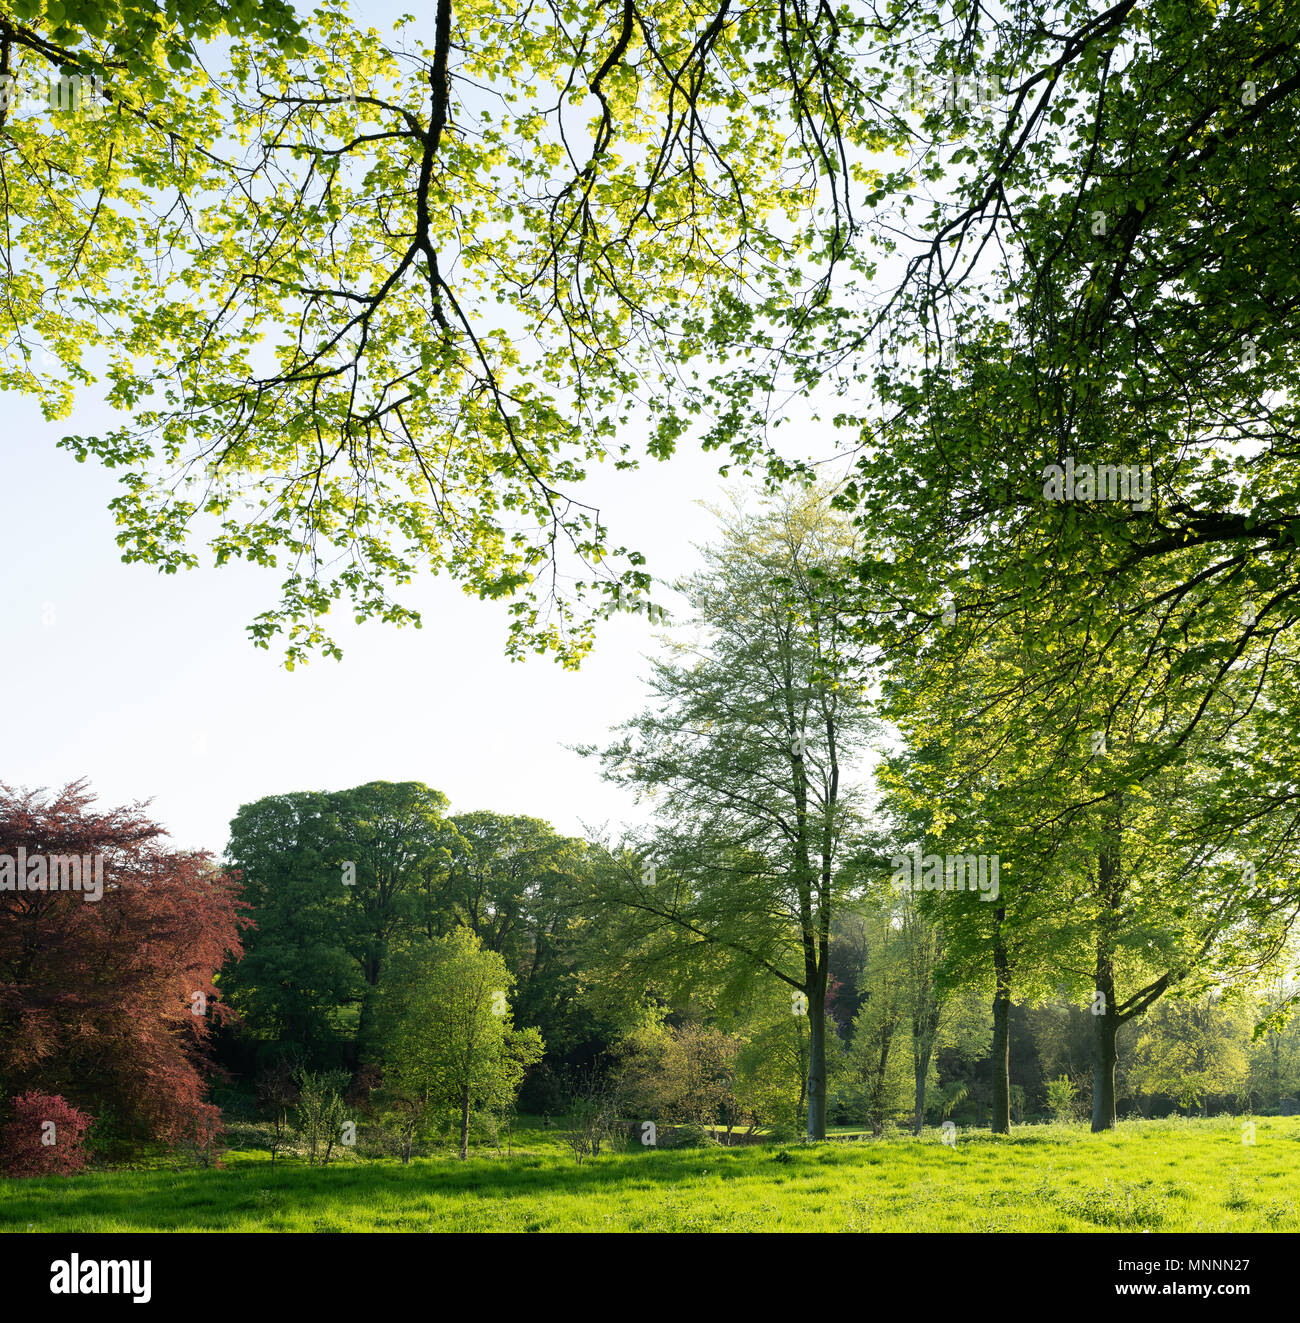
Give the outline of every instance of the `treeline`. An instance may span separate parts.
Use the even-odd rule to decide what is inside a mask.
[[[457,933],[472,939],[467,947],[498,958],[482,1000],[507,992],[513,1024],[534,1031],[545,1050],[491,1109],[469,1093],[441,1119],[459,1124],[461,1144],[512,1108],[562,1121],[603,1095],[617,1119],[791,1135],[806,1127],[810,1032],[806,1005],[735,960],[720,959],[705,968],[675,959],[666,977],[632,976],[615,908],[623,861],[604,843],[562,837],[538,819],[489,813],[449,814],[444,796],[420,784],[371,783],[342,793],[281,795],[245,806],[233,822],[229,857],[253,906],[245,953],[220,975],[220,990],[240,1020],[218,1035],[218,1060],[244,1080],[274,1078],[287,1059],[312,1072],[344,1071],[354,1101],[382,1109],[392,1098],[392,1035],[383,1008],[409,997]],[[941,930],[923,914],[917,897],[877,875],[833,925],[828,948],[828,1122],[881,1133],[894,1126],[991,1123],[996,1080],[990,998],[979,978],[958,982],[944,962]],[[1288,988],[1281,985],[1227,998],[1210,994],[1163,1004],[1122,1040],[1117,1093],[1128,1115],[1285,1109],[1300,1091],[1300,1024],[1254,1029],[1287,1001]],[[1067,987],[1009,1010],[1009,1104],[1013,1121],[1082,1119],[1089,1111],[1095,1032],[1091,1003],[1070,1000]],[[425,1006],[409,1035],[430,1037],[437,1008]],[[449,1005],[457,993],[447,979],[440,995]]]
[[[563,1120],[582,1157],[632,1122],[826,1136],[828,1124],[883,1130],[951,1119],[1008,1131],[1014,1122],[1088,1112],[1094,1130],[1110,1129],[1124,1111],[1287,1108],[1297,1092],[1296,812],[1286,778],[1267,769],[1284,693],[1246,666],[1221,677],[1210,705],[1228,734],[1171,720],[1190,701],[1179,672],[1151,693],[1138,689],[1144,658],[1110,651],[1124,703],[1091,689],[1067,739],[1036,716],[1062,700],[1034,679],[1035,654],[1000,628],[972,643],[939,618],[911,653],[883,647],[843,569],[868,557],[862,527],[837,512],[834,494],[811,487],[755,511],[729,513],[699,572],[676,586],[692,616],[649,673],[650,702],[588,755],[607,778],[652,802],[649,823],[614,839],[573,840],[533,817],[452,812],[444,794],[420,783],[373,782],[350,790],[273,795],[238,810],[223,864],[160,847],[160,828],[136,809],[96,815],[82,786],[49,800],[5,790],[0,807],[0,853],[109,855],[102,898],[0,887],[0,1079],[9,1123],[28,1127],[41,1107],[70,1106],[95,1119],[91,1140],[190,1137],[206,1151],[221,1120],[250,1107],[280,1135],[291,1110],[327,1159],[344,1102],[392,1137],[403,1155],[442,1134],[465,1155],[475,1134],[499,1131],[516,1109]],[[205,1061],[210,1048],[229,1080],[205,1094]]]

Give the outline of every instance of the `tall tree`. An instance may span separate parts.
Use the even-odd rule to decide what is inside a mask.
[[[98,79],[86,115],[8,114],[3,121],[10,298],[0,311],[1,383],[38,392],[50,418],[65,416],[76,391],[99,376],[129,421],[103,434],[66,437],[68,449],[122,470],[124,490],[114,503],[124,555],[174,571],[211,557],[289,566],[280,599],[249,626],[262,646],[282,632],[290,664],[318,649],[337,654],[321,618],[344,595],[358,616],[419,623],[395,593],[417,571],[448,572],[483,598],[510,598],[511,649],[552,649],[571,664],[588,648],[596,611],[647,594],[643,557],[620,546],[580,489],[590,462],[671,455],[679,428],[657,425],[664,393],[654,388],[713,307],[760,286],[802,303],[838,260],[847,237],[844,142],[875,146],[890,134],[854,75],[872,31],[890,24],[846,7],[679,5],[660,0],[538,5],[515,0],[443,0],[384,35],[358,21],[344,0],[325,0],[299,29],[289,6],[153,6],[8,0],[0,12],[4,62],[23,83],[52,69]],[[649,423],[644,449],[628,440],[634,410]],[[813,270],[788,261],[791,243],[808,250]],[[49,174],[78,181],[78,189],[49,189]],[[57,363],[44,371],[31,360],[45,346]]]
[[[707,569],[680,586],[696,613],[700,642],[679,644],[675,658],[654,664],[650,682],[658,703],[626,725],[623,737],[601,754],[609,779],[655,795],[656,827],[635,856],[615,857],[599,877],[606,903],[626,910],[637,934],[674,932],[678,940],[663,949],[670,960],[702,947],[735,955],[747,967],[783,981],[791,991],[793,1012],[809,1016],[808,1136],[825,1138],[827,998],[831,922],[850,884],[839,867],[860,797],[855,759],[875,727],[865,701],[854,640],[845,626],[828,570],[854,546],[850,532],[827,511],[825,495],[811,490],[758,516],[736,516],[723,542],[705,552]]]
[[[222,987],[243,1021],[244,1038],[294,1046],[322,1066],[334,1065],[342,1043],[354,1036],[355,1012],[366,984],[351,949],[351,899],[343,879],[328,794],[296,793],[266,797],[241,807],[231,823],[226,857],[240,879],[255,927],[245,940],[245,952],[223,974]]]
[[[337,1038],[341,1026],[336,1010],[341,1002],[357,1007],[355,1035],[362,1056],[374,1051],[374,1005],[390,943],[425,928],[429,871],[443,869],[449,834],[443,815],[448,803],[443,794],[420,783],[373,782],[343,792],[276,795],[242,807],[232,823],[227,858],[247,880],[258,927],[249,944],[249,960],[230,971],[230,984],[256,1026],[269,1036],[307,1034],[293,1040],[304,1046]]]

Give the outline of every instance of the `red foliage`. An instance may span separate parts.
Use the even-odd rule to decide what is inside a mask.
[[[77,855],[104,855],[104,892],[98,902],[74,891],[0,890],[0,1099],[31,1089],[61,1094],[148,1136],[171,1141],[220,1121],[218,1109],[204,1102],[207,1040],[214,1020],[228,1017],[212,978],[227,959],[242,954],[239,930],[247,925],[236,879],[217,869],[206,852],[177,852],[162,846],[163,829],[144,815],[144,804],[92,813],[93,796],[77,781],[49,800],[0,785],[0,856]]]
[[[86,1133],[94,1118],[73,1107],[61,1095],[50,1096],[33,1091],[12,1100],[10,1119],[4,1128],[0,1156],[5,1174],[12,1177],[33,1177],[75,1173],[85,1165],[86,1157],[83,1147]]]

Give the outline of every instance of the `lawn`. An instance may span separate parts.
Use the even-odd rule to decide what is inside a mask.
[[[231,1152],[220,1169],[154,1167],[0,1183],[0,1230],[65,1232],[175,1230],[262,1231],[1095,1231],[1300,1231],[1300,1117],[1256,1118],[1255,1144],[1245,1144],[1240,1119],[1124,1121],[1115,1133],[1094,1136],[1082,1125],[1025,1126],[1008,1138],[968,1131],[947,1147],[937,1133],[801,1145],[659,1151],[635,1147],[577,1164],[554,1130],[516,1129],[512,1154],[421,1158],[404,1167],[395,1160],[345,1159],[324,1169],[269,1158],[257,1152]]]

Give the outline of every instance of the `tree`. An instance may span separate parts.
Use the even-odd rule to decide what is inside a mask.
[[[647,1027],[630,1036],[620,1047],[619,1079],[621,1096],[637,1117],[669,1124],[687,1124],[705,1127],[724,1124],[729,1133],[739,1119],[740,1105],[735,1094],[735,1066],[740,1040],[716,1027],[687,1022],[675,1027]]]
[[[227,858],[245,879],[257,929],[244,959],[226,973],[232,996],[253,1030],[270,1038],[285,1038],[315,1055],[330,1055],[353,1022],[344,1020],[340,1009],[356,1007],[354,1035],[362,1055],[375,1051],[373,1018],[388,947],[426,929],[431,876],[445,874],[445,854],[450,834],[443,817],[448,802],[443,794],[420,783],[374,782],[345,791],[324,794],[309,792],[269,797],[241,807],[232,823]]]
[[[1300,984],[1293,977],[1274,975],[1265,981],[1260,993],[1257,1011],[1259,1018],[1254,1030],[1250,1051],[1252,1088],[1267,1106],[1275,1106],[1286,1096],[1300,1093],[1300,1021],[1295,1020],[1294,1013],[1300,994]]]
[[[298,1048],[311,1061],[325,1062],[351,1034],[346,1010],[359,1003],[366,983],[352,951],[353,895],[343,884],[342,853],[335,840],[329,795],[300,793],[267,797],[241,807],[231,823],[226,855],[232,869],[238,870],[255,928],[246,940],[243,956],[223,972],[223,989],[243,1021],[244,1036]]]
[[[338,649],[321,624],[329,605],[346,595],[356,615],[418,625],[420,615],[393,596],[419,570],[450,573],[483,598],[510,598],[511,651],[554,650],[571,664],[589,647],[595,611],[644,599],[651,584],[642,556],[618,545],[579,489],[591,461],[636,462],[626,426],[634,407],[649,415],[651,456],[671,455],[679,429],[656,426],[662,393],[654,385],[718,300],[759,285],[798,301],[816,280],[789,263],[790,218],[811,220],[823,186],[835,197],[823,267],[843,248],[840,138],[876,146],[890,126],[865,114],[845,121],[846,102],[864,103],[852,68],[872,22],[845,9],[826,14],[772,4],[736,13],[725,0],[695,11],[637,0],[565,8],[488,0],[439,0],[425,23],[403,18],[387,37],[354,22],[342,0],[326,0],[301,27],[280,2],[258,19],[230,6],[173,5],[163,17],[145,6],[11,2],[0,37],[20,79],[53,66],[105,81],[96,116],[9,117],[6,206],[13,296],[1,314],[10,351],[0,383],[38,392],[53,419],[98,372],[131,421],[102,436],[66,437],[68,449],[123,470],[119,543],[126,557],[177,572],[205,545],[218,565],[236,558],[288,566],[281,600],[249,626],[258,645],[284,632],[288,663]],[[56,351],[62,370],[38,373],[28,357],[41,344]],[[82,185],[52,197],[45,168]]]
[[[1074,605],[1048,593],[1020,602],[1015,624],[962,605],[929,617],[922,646],[891,652],[884,710],[897,720],[919,755],[907,764],[911,801],[936,816],[959,841],[977,832],[1002,855],[1004,905],[941,902],[964,922],[953,930],[967,954],[991,948],[1004,992],[994,1003],[1009,1006],[1009,975],[1015,970],[1039,979],[1051,968],[1085,994],[1094,1012],[1094,1129],[1114,1126],[1117,1033],[1172,988],[1250,981],[1282,951],[1300,907],[1293,876],[1295,809],[1288,791],[1290,751],[1275,749],[1279,709],[1291,701],[1286,673],[1244,659],[1208,691],[1184,657],[1162,656],[1168,621],[1159,608],[1136,608],[1140,629],[1099,631],[1091,644],[1052,631]],[[1056,651],[1071,651],[1075,671],[1064,681]],[[1159,599],[1163,585],[1149,577],[1147,590]]]
[[[599,1157],[602,1148],[618,1148],[623,1137],[620,1118],[624,1103],[624,1096],[619,1082],[612,1071],[599,1068],[593,1063],[584,1068],[571,1072],[565,1086],[566,1104],[569,1126],[566,1136],[567,1142],[579,1165],[588,1157]]]
[[[1190,474],[1181,494],[1142,519],[1103,519],[1099,550],[1110,569],[1213,547],[1219,581],[1246,570],[1274,599],[1291,595],[1289,462],[1295,373],[1292,166],[1297,74],[1292,7],[1235,1],[1185,14],[1122,0],[1100,11],[1081,0],[977,10],[931,2],[877,10],[844,5],[570,6],[440,0],[425,32],[362,32],[332,3],[300,31],[287,8],[170,7],[173,29],[144,7],[12,2],[3,33],[7,61],[121,75],[106,102],[111,133],[68,117],[9,118],[8,229],[31,272],[12,262],[5,381],[43,394],[56,417],[105,353],[110,399],[139,413],[111,436],[67,438],[69,449],[123,468],[122,543],[128,557],[183,569],[205,536],[217,560],[289,561],[281,602],[251,626],[259,644],[286,630],[290,662],[331,644],[319,618],[344,593],[361,616],[419,621],[391,592],[419,569],[447,570],[485,598],[511,597],[513,649],[553,648],[572,663],[590,643],[590,598],[610,607],[641,599],[651,584],[638,552],[620,556],[598,514],[573,497],[590,460],[635,461],[630,443],[614,439],[643,399],[658,458],[703,419],[706,444],[780,478],[798,465],[769,444],[766,428],[787,377],[797,397],[828,386],[849,398],[833,419],[865,448],[845,501],[881,510],[947,507],[948,527],[1013,526],[1044,460],[1079,441],[1078,457],[1102,458],[1111,419],[1124,447]],[[991,452],[942,440],[934,388],[1013,325],[1012,414]],[[1261,445],[1235,505],[1212,447],[1218,424]],[[1012,535],[1018,567],[1060,579],[1077,531],[1065,520],[1055,563]],[[68,369],[53,383],[29,367],[34,344],[52,344]],[[191,39],[225,31],[234,39],[199,73]],[[42,163],[91,187],[55,197],[43,186]],[[1237,371],[1248,345],[1264,354],[1254,380]],[[903,574],[927,564],[925,538],[917,536]],[[563,589],[559,561],[576,561],[577,587]]]
[[[342,1141],[342,1133],[347,1116],[343,1093],[349,1078],[346,1071],[330,1071],[318,1073],[302,1070],[295,1075],[298,1094],[295,1128],[307,1146],[309,1165],[315,1165],[319,1153],[322,1165],[328,1165],[334,1146]]]
[[[738,958],[741,968],[785,982],[794,1012],[809,1016],[808,1137],[826,1137],[826,1003],[831,923],[850,880],[841,876],[840,859],[859,795],[846,774],[874,725],[866,707],[853,642],[840,615],[840,598],[828,586],[828,569],[853,547],[852,533],[828,513],[824,494],[809,491],[759,516],[735,518],[720,546],[705,551],[707,570],[680,586],[698,615],[701,641],[677,646],[679,659],[656,663],[650,680],[658,705],[626,724],[623,737],[601,754],[608,779],[656,794],[656,829],[638,853],[613,856],[596,884],[605,907],[624,910],[633,926],[620,950],[654,933],[678,935],[660,949],[667,961],[695,951]]]
[[[443,816],[448,803],[444,794],[419,783],[373,782],[329,797],[333,830],[341,866],[340,879],[354,908],[351,948],[364,980],[357,1032],[360,1053],[371,1054],[375,1048],[373,1023],[380,980],[391,943],[417,926],[420,867],[433,856],[436,864],[448,837]]]
[[[905,1032],[905,1017],[895,995],[898,989],[881,980],[855,1019],[844,1069],[846,1090],[857,1119],[865,1121],[877,1137],[883,1133],[886,1121],[906,1109],[909,1099],[909,1084],[914,1085],[907,1056],[900,1050]]]
[[[974,696],[971,675],[998,653],[988,646],[978,660],[957,674],[933,666],[930,656],[917,656],[915,668],[903,665],[885,681],[883,709],[896,720],[911,747],[883,763],[878,775],[894,822],[892,867],[918,978],[914,983],[914,1065],[924,1057],[930,1022],[953,1002],[953,991],[962,988],[992,991],[991,1130],[1009,1134],[1011,1122],[1011,1012],[1014,992],[1041,991],[1043,971],[1060,959],[1051,935],[1059,929],[1044,857],[1051,839],[1014,797],[1015,777],[1004,783],[1005,747],[994,753],[981,742],[983,716]],[[931,994],[922,981],[927,962],[936,957]],[[921,925],[914,928],[908,914],[914,910]]]
[[[738,1102],[756,1124],[768,1128],[775,1136],[792,1138],[806,1128],[810,1033],[807,1016],[792,1015],[789,1000],[780,985],[769,981],[755,989],[748,1005],[737,1014],[736,1032],[743,1042],[736,1059],[735,1091]]]
[[[506,995],[515,982],[498,953],[485,949],[478,937],[462,928],[407,961],[399,985],[392,991],[384,1049],[386,1079],[428,1108],[453,1108],[458,1112],[460,1158],[468,1157],[471,1109],[499,1109],[511,1103],[528,1068],[540,1060],[545,1046],[535,1029],[515,1029]]]
[[[1115,1036],[1218,941],[1209,891],[1195,882],[1200,929],[1168,891],[1171,920],[1160,942],[1176,967],[1143,970],[1132,995],[1113,996],[1118,930],[1134,918],[1126,798],[1138,785],[1160,794],[1179,787],[1180,864],[1167,857],[1163,885],[1202,848],[1222,869],[1234,834],[1252,834],[1255,870],[1263,836],[1280,843],[1293,829],[1295,623],[1294,492],[1288,475],[1295,434],[1294,271],[1265,255],[1294,225],[1287,184],[1256,207],[1250,189],[1274,173],[1293,178],[1295,146],[1285,127],[1300,91],[1288,12],[1261,22],[1246,4],[1201,11],[1188,24],[1123,3],[1084,20],[1081,8],[1055,6],[1053,24],[1019,13],[975,19],[954,52],[976,56],[988,21],[1002,51],[1039,58],[1037,72],[1006,91],[1007,118],[956,113],[953,162],[972,162],[907,272],[911,290],[894,302],[907,363],[867,354],[866,337],[841,308],[825,319],[816,372],[840,351],[856,360],[840,381],[845,391],[875,387],[871,404],[840,415],[862,444],[842,505],[856,511],[873,553],[858,564],[864,622],[890,665],[931,674],[930,696],[968,667],[978,678],[968,709],[981,714],[987,741],[972,759],[1051,775],[1056,799],[1030,811],[1035,822],[1091,831],[1094,859],[1074,861],[1072,877],[1091,876],[1091,975],[1097,997],[1094,1127],[1114,1124]],[[1251,936],[1266,961],[1290,906],[1276,853],[1272,880],[1252,893],[1228,885],[1232,908],[1264,920]],[[1098,775],[1058,776],[1098,737],[1110,748]],[[1242,791],[1215,799],[1181,770],[1189,758]],[[933,648],[922,640],[942,620],[949,638]],[[881,600],[897,608],[896,622],[879,617]],[[1079,591],[1081,575],[1104,590]],[[988,72],[1007,72],[1000,53]]]
[[[118,1124],[141,1136],[175,1140],[219,1120],[219,1110],[205,1100],[211,1025],[229,1018],[214,974],[241,950],[240,928],[245,923],[236,880],[215,868],[206,853],[169,850],[161,843],[163,828],[145,816],[143,804],[98,812],[85,782],[73,782],[52,795],[0,786],[0,1099],[35,1092],[64,1097],[74,1106],[94,1113],[107,1130]],[[83,889],[30,889],[33,882],[70,881],[69,860],[81,863]],[[25,856],[27,889],[18,889],[15,864]],[[99,898],[90,886],[92,873],[99,876]]]
[[[1236,997],[1225,1003],[1213,994],[1197,998],[1166,999],[1143,1023],[1132,1049],[1133,1059],[1128,1072],[1129,1086],[1136,1092],[1146,1094],[1164,1093],[1188,1111],[1199,1106],[1203,1113],[1211,1095],[1245,1096],[1248,1076],[1249,1008],[1244,1000]]]
[[[570,1017],[579,986],[570,948],[584,884],[580,879],[588,866],[585,842],[558,835],[546,821],[482,811],[454,816],[446,864],[434,863],[440,871],[434,906],[441,932],[460,923],[474,931],[488,948],[499,952],[518,979],[516,1007],[522,1020],[539,1028],[552,1051],[571,1045],[576,1030],[581,1037],[577,1016]]]

